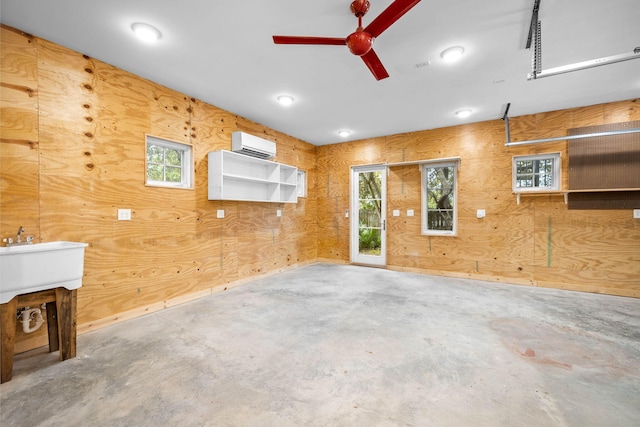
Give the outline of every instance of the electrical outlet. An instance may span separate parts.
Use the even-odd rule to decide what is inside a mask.
[[[225,214],[225,211],[223,210],[217,210],[217,218],[221,219],[224,218]]]
[[[633,212],[633,218],[636,219],[640,219],[640,209],[634,209]]]
[[[393,216],[395,217],[399,217],[400,215],[400,210],[393,210]]]
[[[276,216],[279,217],[283,216],[282,215],[282,212],[279,208],[276,212]]]
[[[477,212],[477,218],[479,218],[480,219],[485,217],[486,215],[486,211],[483,209],[478,209]]]
[[[409,217],[413,217],[414,215],[414,211],[413,209],[409,209],[408,211],[407,209],[407,216]]]
[[[117,218],[119,221],[126,220],[131,220],[131,209],[118,209],[117,212]]]

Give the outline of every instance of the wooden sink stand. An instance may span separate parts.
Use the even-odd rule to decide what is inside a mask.
[[[63,361],[76,356],[76,336],[77,290],[68,290],[62,287],[48,290],[19,295],[8,302],[0,305],[1,355],[1,384],[10,381],[12,377],[13,360],[16,328],[17,322],[17,309],[23,307],[37,307],[46,302],[47,327],[48,331],[49,352],[60,350],[59,360]]]

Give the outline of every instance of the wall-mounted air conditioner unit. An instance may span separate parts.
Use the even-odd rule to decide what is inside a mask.
[[[265,159],[271,158],[276,155],[276,145],[275,143],[253,135],[238,131],[232,133],[232,151],[254,157]]]

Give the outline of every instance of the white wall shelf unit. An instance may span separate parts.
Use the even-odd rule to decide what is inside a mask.
[[[297,203],[297,168],[282,164],[224,150],[220,150],[208,153],[208,200],[227,200],[265,202],[292,203]]]

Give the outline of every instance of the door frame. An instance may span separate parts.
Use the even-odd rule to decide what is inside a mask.
[[[386,187],[387,173],[387,168],[385,165],[377,164],[376,165],[356,166],[351,166],[350,177],[350,209],[351,213],[350,226],[350,260],[352,264],[361,264],[371,266],[382,267],[386,267],[386,217],[387,191]],[[364,255],[359,253],[359,173],[364,172],[373,172],[380,171],[381,173],[381,236],[381,250],[379,256],[371,255]]]

